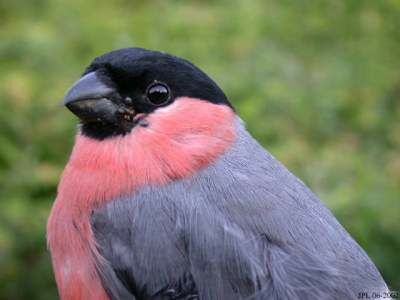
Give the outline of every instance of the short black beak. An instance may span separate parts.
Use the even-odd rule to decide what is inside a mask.
[[[103,122],[115,122],[116,114],[119,107],[111,101],[111,97],[116,94],[116,90],[113,88],[108,86],[100,80],[96,72],[92,72],[85,75],[76,82],[73,85],[66,94],[64,98],[64,105],[84,122],[102,121]]]

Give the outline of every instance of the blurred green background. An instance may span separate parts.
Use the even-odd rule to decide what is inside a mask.
[[[372,257],[392,290],[400,290],[400,16],[400,1],[357,0],[293,1],[282,0],[216,1],[136,1],[54,0],[10,1],[0,0],[0,274],[0,299],[56,299],[56,291],[45,241],[45,224],[55,194],[58,180],[73,143],[76,120],[61,104],[64,92],[77,78],[92,58],[109,50],[133,45],[166,51],[191,60],[218,82],[232,101],[251,132],[280,160],[311,187],[335,213],[339,220]]]

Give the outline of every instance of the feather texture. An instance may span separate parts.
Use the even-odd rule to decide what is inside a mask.
[[[146,117],[148,127],[137,126],[126,136],[118,136],[101,141],[89,138],[78,134],[70,159],[64,171],[58,189],[58,195],[51,212],[47,228],[47,237],[60,296],[64,300],[76,300],[105,299],[109,298],[101,283],[99,275],[107,274],[104,268],[108,264],[98,252],[90,223],[90,217],[94,209],[124,194],[131,194],[146,185],[161,186],[173,181],[189,176],[205,166],[222,154],[233,143],[235,131],[233,126],[234,114],[229,106],[215,104],[197,99],[180,98],[167,107],[159,109]]]
[[[214,162],[189,177],[174,181],[162,186],[149,185],[132,194],[119,197],[97,209],[92,217],[92,225],[99,251],[108,263],[103,267],[102,281],[114,299],[126,299],[126,293],[141,299],[186,299],[193,297],[210,300],[222,299],[357,299],[359,292],[388,290],[381,276],[366,254],[337,221],[331,213],[307,187],[259,145],[247,132],[238,118],[236,122],[237,139],[231,148]]]

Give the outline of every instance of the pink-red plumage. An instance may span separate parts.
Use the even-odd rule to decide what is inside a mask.
[[[70,159],[64,171],[58,190],[58,195],[50,216],[47,229],[48,235],[48,244],[51,251],[54,270],[61,299],[109,299],[102,285],[96,267],[103,260],[96,247],[90,223],[90,215],[94,209],[121,195],[133,192],[146,185],[162,185],[174,180],[187,177],[216,159],[229,148],[235,138],[234,123],[234,113],[228,106],[215,104],[197,99],[181,98],[169,106],[156,111],[146,117],[149,124],[147,127],[137,126],[128,134],[103,140],[96,140],[78,134]]]

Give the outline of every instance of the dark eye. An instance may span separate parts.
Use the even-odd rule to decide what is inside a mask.
[[[169,89],[167,85],[162,83],[152,83],[147,89],[147,97],[150,102],[155,105],[161,105],[166,103],[170,98],[170,94]]]

